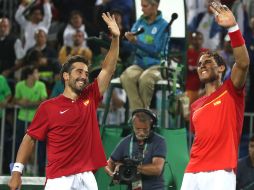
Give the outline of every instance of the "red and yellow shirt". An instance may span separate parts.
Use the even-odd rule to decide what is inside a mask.
[[[209,96],[204,96],[193,103],[191,107],[191,128],[195,135],[194,141],[191,150],[190,161],[186,169],[186,172],[197,172],[218,170],[225,169],[235,169],[237,166],[238,149],[240,138],[242,131],[244,112],[244,88],[240,90],[236,90],[233,85],[231,79],[226,80],[222,86]]]

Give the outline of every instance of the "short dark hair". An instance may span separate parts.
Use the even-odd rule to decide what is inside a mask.
[[[70,73],[73,68],[72,65],[77,62],[81,62],[87,65],[88,67],[89,65],[89,64],[87,60],[84,56],[78,55],[74,55],[76,56],[70,56],[62,66],[62,67],[60,71],[60,76],[63,83],[64,83],[63,73],[65,72]]]
[[[224,65],[225,69],[223,73],[222,74],[222,80],[226,72],[227,68],[227,67],[226,63],[222,57],[223,56],[220,56],[218,52],[209,50],[207,51],[206,51],[202,53],[201,53],[200,57],[204,55],[207,55],[209,57],[213,57],[218,66],[220,66]]]
[[[27,66],[23,68],[21,74],[21,80],[26,80],[30,74],[31,76],[36,68],[37,69],[39,68],[35,66],[34,66]]]
[[[151,127],[152,127],[156,124],[157,120],[157,117],[155,113],[148,109],[138,108],[140,109],[135,109],[132,113],[132,121],[134,120],[134,116],[140,118],[138,119],[142,122],[150,121]]]
[[[154,5],[155,4],[159,4],[160,2],[160,0],[146,0],[148,3]]]
[[[40,5],[35,6],[31,7],[31,8],[29,12],[30,16],[31,15],[36,11],[39,10],[43,16],[44,14],[44,10],[42,6]]]
[[[83,19],[83,15],[81,11],[77,10],[74,10],[70,12],[69,16],[69,20],[71,20],[72,17],[78,15]]]

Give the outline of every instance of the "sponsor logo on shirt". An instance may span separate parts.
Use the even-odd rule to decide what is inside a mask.
[[[63,114],[69,110],[70,109],[67,109],[63,111],[58,112],[61,114]]]
[[[86,106],[88,105],[90,101],[88,100],[86,100],[82,103]]]

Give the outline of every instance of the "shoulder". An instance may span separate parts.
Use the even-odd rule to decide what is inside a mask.
[[[123,138],[120,142],[123,143],[129,143],[131,141],[132,135],[133,134],[129,134],[129,135]]]
[[[42,85],[40,86],[45,85],[45,83],[39,80],[37,80],[36,83],[38,85]]]
[[[159,22],[166,25],[167,24],[169,23],[163,18],[162,13],[161,11],[158,11],[158,15],[157,16],[156,21],[160,21]]]
[[[164,142],[166,142],[164,137],[159,134],[155,132],[151,132],[153,133],[153,141],[155,141],[159,143]]]
[[[57,97],[51,98],[44,101],[40,104],[40,107],[42,108],[46,107],[45,108],[51,107],[49,106],[60,105],[60,99],[58,95]]]
[[[0,82],[5,82],[6,80],[4,76],[2,75],[0,75]]]
[[[245,87],[244,85],[241,89],[237,89],[234,85],[231,79],[231,77],[228,78],[228,79],[224,81],[223,86],[225,88],[229,90],[230,93],[231,91],[231,94],[236,94],[238,96],[244,96]]]
[[[36,87],[38,88],[42,88],[46,87],[45,83],[41,81],[37,80],[39,81],[36,81]]]
[[[25,81],[23,80],[18,82],[17,81],[16,88],[22,87],[21,86],[23,87],[24,85],[25,87]]]
[[[131,140],[132,134],[129,135],[125,137],[120,140],[117,146],[119,147],[120,145],[121,147],[124,146],[130,145],[129,144]]]

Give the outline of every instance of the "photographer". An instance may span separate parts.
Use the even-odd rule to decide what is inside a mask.
[[[106,173],[113,178],[113,182],[117,183],[126,184],[128,185],[128,189],[139,189],[146,190],[151,189],[156,190],[160,190],[164,189],[163,170],[166,154],[166,146],[165,139],[153,131],[152,128],[156,121],[156,115],[149,110],[145,109],[137,109],[133,111],[132,115],[133,133],[124,138],[116,147],[108,160],[108,164],[105,168]]]

